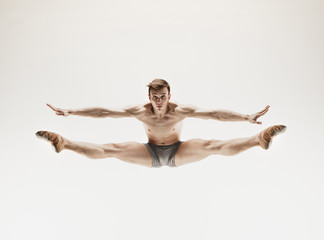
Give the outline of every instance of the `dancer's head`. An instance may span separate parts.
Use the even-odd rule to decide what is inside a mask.
[[[163,79],[154,79],[154,80],[146,86],[149,87],[148,92],[150,95],[151,90],[159,90],[165,87],[168,89],[168,93],[170,94],[170,87],[167,81]]]
[[[167,81],[166,81],[162,79],[154,79],[152,82],[147,85],[149,88],[149,98],[151,102],[154,109],[159,111],[163,111],[168,108],[167,107],[171,96],[170,91],[170,87]]]

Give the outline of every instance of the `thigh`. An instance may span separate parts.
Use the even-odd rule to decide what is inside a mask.
[[[189,163],[201,160],[213,153],[213,152],[210,146],[211,146],[211,140],[196,139],[192,139],[187,141],[186,141],[181,144],[175,156],[175,164],[176,166],[180,166]]]
[[[110,152],[111,156],[117,158],[126,162],[152,167],[152,160],[150,154],[145,145],[146,144],[135,142],[125,142],[127,143],[123,143],[105,144],[104,146],[107,151]]]

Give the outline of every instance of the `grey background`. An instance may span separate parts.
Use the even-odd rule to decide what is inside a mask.
[[[283,1],[230,0],[226,1],[129,1],[77,0],[41,1],[1,0],[0,5],[0,78],[1,109],[0,142],[1,153],[0,168],[0,239],[222,239],[323,239],[324,212],[323,169],[323,124],[324,2],[315,0]],[[56,154],[49,144],[36,138],[34,133],[39,130],[55,131],[72,140],[99,143],[132,141],[147,142],[142,124],[134,119],[95,119],[72,116],[66,118],[57,116],[44,104],[49,103],[62,108],[106,107],[117,108],[147,101],[147,84],[155,78],[165,78],[171,85],[172,100],[212,109],[227,109],[246,114],[255,113],[270,104],[270,111],[260,119],[264,122],[261,126],[245,122],[233,123],[195,119],[185,119],[182,138],[226,139],[250,136],[273,124],[284,124],[288,126],[287,132],[277,137],[268,152],[257,147],[233,157],[212,156],[202,161],[177,168],[151,169],[122,162],[116,159],[91,160],[69,151]]]

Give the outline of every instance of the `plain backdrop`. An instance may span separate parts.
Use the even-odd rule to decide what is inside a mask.
[[[317,240],[324,239],[324,162],[323,146],[324,60],[324,2],[320,0],[171,0],[93,0],[29,0],[0,0],[0,7],[0,216],[0,240],[40,239],[85,239],[156,239],[244,239],[249,240],[270,239]],[[74,116],[58,117],[45,103],[64,108],[104,107],[116,109],[147,101],[147,84],[155,78],[165,78],[171,85],[171,100],[212,109],[226,109],[245,114],[251,114],[261,110],[267,105],[271,106],[269,112],[261,118],[262,126],[245,122],[225,122],[197,119],[185,119],[181,141],[192,138],[215,139],[227,139],[251,136],[274,124],[285,124],[288,128],[285,133],[275,138],[269,151],[254,148],[233,157],[213,155],[204,160],[177,168],[164,167],[155,169],[129,164],[115,159],[92,160],[67,150],[57,154],[48,143],[35,137],[37,130],[51,130],[73,140],[96,143],[135,141],[146,143],[147,139],[142,124],[135,119],[98,119]]]

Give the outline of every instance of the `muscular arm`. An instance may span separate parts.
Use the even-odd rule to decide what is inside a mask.
[[[180,111],[184,113],[187,117],[193,117],[205,119],[213,119],[223,121],[248,121],[252,123],[262,124],[256,120],[261,116],[265,114],[268,110],[270,106],[268,106],[263,110],[260,112],[253,114],[249,115],[247,114],[243,114],[227,110],[215,110],[203,109],[192,106],[182,106]]]
[[[77,109],[79,110],[64,109],[56,108],[48,104],[47,104],[51,109],[55,111],[57,115],[67,116],[71,115],[84,116],[98,118],[112,117],[112,118],[133,117],[139,112],[140,108],[140,106],[130,107],[120,110],[115,110],[103,108],[96,108],[98,107],[93,108]]]
[[[103,108],[85,108],[87,109],[71,110],[70,109],[70,114],[73,115],[84,116],[98,118],[112,117],[113,118],[132,117],[132,115],[128,112],[124,110],[114,110]]]

